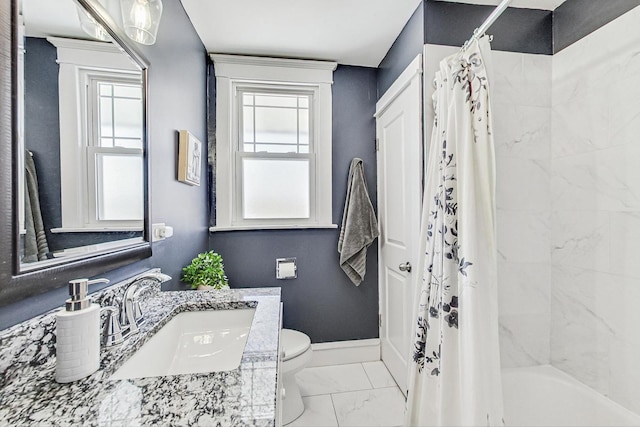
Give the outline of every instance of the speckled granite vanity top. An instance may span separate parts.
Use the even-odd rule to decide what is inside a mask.
[[[278,351],[278,333],[280,321],[280,288],[237,289],[220,291],[174,291],[162,292],[150,285],[151,292],[140,300],[147,319],[140,333],[130,337],[121,345],[107,351],[102,350],[100,369],[88,378],[69,384],[59,384],[54,381],[55,359],[55,312],[50,312],[0,332],[0,425],[116,425],[123,426],[146,425],[271,426],[275,424],[276,378]],[[177,313],[190,310],[246,308],[255,306],[256,312],[240,366],[232,371],[123,380],[108,379],[128,358]],[[109,306],[123,290],[115,286],[93,296],[94,302]]]

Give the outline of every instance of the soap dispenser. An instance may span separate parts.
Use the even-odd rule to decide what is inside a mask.
[[[69,281],[69,294],[71,298],[66,300],[66,309],[59,312],[56,317],[56,363],[55,380],[60,383],[66,383],[78,380],[91,374],[99,368],[100,348],[100,305],[91,303],[87,295],[89,285],[96,283],[109,283],[107,279],[90,280],[83,278]]]

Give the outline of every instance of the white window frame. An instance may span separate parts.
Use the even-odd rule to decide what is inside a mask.
[[[139,157],[142,162],[143,154],[142,148],[104,147],[99,145],[99,115],[98,104],[99,100],[98,83],[131,84],[136,82],[141,84],[139,72],[134,74],[120,71],[115,72],[83,68],[79,70],[79,79],[81,98],[87,100],[86,106],[81,110],[85,115],[82,121],[85,126],[83,130],[83,140],[87,143],[80,149],[85,151],[86,179],[82,180],[87,183],[84,191],[85,205],[87,211],[84,223],[86,228],[102,228],[107,227],[111,229],[118,228],[141,228],[144,215],[138,220],[98,220],[98,201],[101,197],[100,193],[101,189],[97,178],[98,174],[96,163],[97,155],[104,154]]]
[[[333,82],[333,72],[337,66],[335,62],[270,58],[212,54],[216,77],[216,159],[215,163],[216,183],[216,225],[210,231],[262,229],[317,228],[337,228],[332,222],[332,102],[331,86]],[[248,153],[240,153],[240,102],[237,95],[242,91],[271,91],[275,93],[287,91],[312,93],[312,104],[310,108],[310,196],[310,217],[306,219],[244,219],[242,213],[242,189],[240,161]],[[280,159],[302,157],[293,155],[261,153],[258,158],[274,157]]]
[[[57,48],[57,61],[59,65],[59,92],[66,95],[59,98],[60,133],[61,191],[62,227],[52,229],[52,233],[111,231],[142,231],[144,220],[134,221],[95,221],[95,191],[90,190],[92,180],[89,175],[93,168],[89,166],[90,156],[95,149],[89,147],[87,143],[90,139],[88,120],[95,120],[95,112],[87,109],[89,80],[96,76],[111,76],[114,81],[119,78],[141,78],[140,69],[116,47],[108,43],[50,37],[46,39]],[[128,149],[121,149],[131,154],[137,154]]]

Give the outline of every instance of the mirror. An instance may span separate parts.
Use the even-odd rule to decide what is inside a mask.
[[[8,0],[0,2],[0,177],[0,279],[0,307],[63,286],[72,278],[97,276],[151,256],[148,187],[147,124],[147,62],[135,43],[127,38],[107,10],[110,0]],[[67,184],[79,191],[92,184],[91,203],[85,201],[75,205],[76,219],[98,218],[105,221],[93,229],[73,231],[77,224],[63,223],[63,207],[68,196]],[[79,71],[74,78],[82,75],[82,85],[65,80],[60,70],[73,63]],[[26,179],[25,173],[34,163],[38,186],[37,197],[29,198],[30,187],[36,187]],[[76,125],[73,129],[64,124],[64,109],[75,112]],[[57,25],[46,30],[31,12],[44,12],[43,18]],[[57,95],[57,113],[47,110],[56,108],[56,101],[35,98],[26,100],[33,92],[40,97]],[[80,27],[80,17],[86,13],[86,30],[100,29],[91,36]],[[67,145],[76,146],[75,158],[67,157],[62,153]],[[37,76],[46,69],[55,71],[46,81]],[[70,33],[64,22],[74,22],[76,29]],[[46,53],[47,58],[35,58],[38,51]],[[32,142],[33,135],[39,135],[39,142]],[[114,173],[120,181],[109,181]],[[90,96],[94,108],[87,108]],[[40,210],[42,220],[32,212]]]
[[[87,2],[84,7],[72,0],[21,0],[18,10],[17,124],[16,135],[18,170],[24,171],[24,179],[18,179],[18,254],[20,271],[28,271],[143,244],[145,240],[146,173],[145,138],[145,65],[127,51],[98,23],[95,12],[85,6],[98,6],[114,24],[118,22],[119,3],[115,1]]]

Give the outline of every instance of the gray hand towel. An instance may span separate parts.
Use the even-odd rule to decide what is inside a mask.
[[[366,271],[366,253],[367,249],[379,234],[378,226],[375,214],[367,189],[362,159],[354,158],[350,166],[346,199],[338,244],[338,251],[340,255],[340,265],[352,282],[357,286],[363,281]]]
[[[27,150],[25,154],[25,226],[26,230],[24,256],[21,262],[34,262],[40,260],[46,260],[49,250],[41,211],[37,176],[35,163],[31,153]]]

